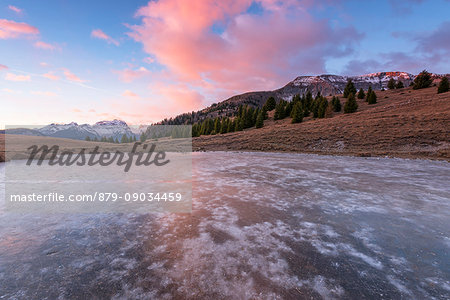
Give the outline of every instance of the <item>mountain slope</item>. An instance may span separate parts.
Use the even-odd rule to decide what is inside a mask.
[[[362,87],[365,91],[371,86],[375,90],[387,89],[388,81],[392,78],[397,81],[403,82],[404,86],[409,86],[416,76],[405,72],[379,72],[356,76],[346,76],[332,75],[328,74],[315,76],[300,76],[279,89],[271,91],[262,91],[250,92],[234,96],[216,104],[210,106],[193,114],[189,113],[178,116],[172,119],[162,121],[161,124],[174,125],[178,125],[188,123],[193,123],[208,117],[213,118],[220,116],[230,116],[236,111],[239,105],[250,105],[256,107],[262,107],[268,98],[272,96],[277,99],[282,99],[290,101],[294,95],[302,95],[310,92],[315,96],[319,92],[323,95],[333,95],[342,93],[348,80],[351,79],[358,90]]]
[[[377,91],[378,103],[370,106],[363,100],[357,100],[359,107],[357,112],[351,114],[335,113],[332,118],[320,119],[305,118],[303,123],[295,124],[290,124],[291,118],[274,121],[272,117],[264,122],[264,127],[260,129],[250,129],[239,132],[198,137],[193,139],[193,149],[200,151],[277,151],[343,155],[376,156],[386,156],[441,159],[450,160],[450,92],[437,94],[437,87],[432,87],[415,91],[411,88],[383,91]],[[269,114],[273,116],[273,111]]]

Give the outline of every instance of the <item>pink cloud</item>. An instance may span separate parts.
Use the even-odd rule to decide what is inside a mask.
[[[24,36],[36,35],[39,34],[39,30],[35,27],[25,23],[8,20],[4,19],[0,19],[0,39],[7,39],[18,38]]]
[[[108,103],[108,107],[103,107],[99,110],[91,112],[99,118],[110,119],[119,118],[124,120],[130,124],[150,124],[159,121],[164,118],[168,118],[178,114],[183,113],[192,109],[199,109],[205,105],[204,96],[198,92],[191,90],[187,85],[180,83],[172,84],[152,79],[149,87],[150,95],[139,94],[138,97],[134,97],[134,92],[129,93],[125,91],[122,96],[130,96],[126,99],[119,97],[109,99]]]
[[[23,10],[15,6],[11,5],[9,5],[8,8],[9,9],[12,11],[13,11],[18,14],[22,14]]]
[[[118,75],[119,75],[119,79],[124,82],[128,83],[145,76],[149,74],[150,73],[145,67],[141,67],[137,69],[130,69],[116,70],[112,71]]]
[[[139,96],[135,93],[129,90],[125,90],[122,94],[123,97],[134,98],[139,98]]]
[[[29,75],[18,75],[11,73],[7,73],[5,77],[5,80],[12,81],[20,82],[21,81],[29,81],[31,80],[31,76]]]
[[[37,48],[47,50],[55,50],[57,47],[54,45],[47,43],[46,43],[42,41],[38,41],[34,43],[34,46]]]
[[[107,41],[107,43],[112,44],[116,45],[114,46],[119,46],[119,42],[114,39],[108,35],[104,33],[101,29],[96,29],[91,32],[91,37],[97,38],[100,39]]]
[[[5,65],[0,64],[0,71],[2,70],[6,70],[9,68]]]
[[[63,73],[67,80],[71,81],[76,82],[82,83],[86,81],[79,78],[79,77],[74,74],[69,70],[67,69],[63,69]]]
[[[42,76],[48,79],[53,80],[55,81],[60,79],[60,77],[56,75],[55,75],[51,72],[49,72],[42,75]]]
[[[305,74],[326,72],[325,62],[328,57],[341,57],[351,53],[353,45],[363,37],[352,27],[332,26],[328,20],[318,20],[304,8],[311,3],[299,1],[283,1],[267,0],[259,1],[264,11],[260,14],[250,14],[246,12],[252,1],[240,0],[223,2],[211,0],[198,1],[168,0],[150,1],[135,14],[142,19],[141,25],[128,26],[131,30],[129,36],[143,44],[144,51],[167,68],[174,81],[183,83],[209,97],[230,96],[236,93],[252,90],[276,88],[292,79],[300,73]],[[211,28],[214,24],[223,28],[220,34],[215,33]]]
[[[191,110],[196,110],[201,108],[204,104],[205,99],[203,95],[198,92],[191,89],[185,84],[164,84],[158,83],[153,86],[153,91],[156,91],[161,97],[163,101],[161,101],[166,109],[171,112],[177,114],[185,112]],[[160,108],[164,109],[163,107]]]

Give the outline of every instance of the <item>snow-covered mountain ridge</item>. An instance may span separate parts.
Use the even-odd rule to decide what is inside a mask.
[[[309,91],[315,95],[319,92],[323,95],[337,94],[342,93],[348,80],[351,79],[357,89],[363,88],[363,89],[367,90],[369,86],[376,90],[386,89],[389,81],[392,78],[397,81],[402,81],[405,86],[409,86],[410,83],[414,81],[415,75],[405,72],[393,71],[395,72],[380,72],[354,76],[345,76],[325,74],[316,76],[299,76],[282,88],[276,91],[281,92],[281,97],[287,100],[296,94],[303,94]]]
[[[93,125],[85,124],[80,124],[73,122],[66,124],[57,124],[53,123],[37,130],[41,135],[47,136],[77,139],[85,139],[87,136],[91,139],[101,139],[102,137],[119,139],[124,135],[131,137],[135,135],[127,124],[126,122],[116,119],[111,121],[99,121]]]

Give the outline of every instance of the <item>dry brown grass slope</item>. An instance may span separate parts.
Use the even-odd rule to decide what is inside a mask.
[[[446,160],[450,161],[450,92],[438,94],[435,87],[415,91],[409,88],[385,91],[377,91],[378,103],[370,106],[363,100],[358,100],[358,112],[351,114],[335,113],[332,118],[315,120],[310,117],[304,119],[303,123],[291,124],[291,118],[273,121],[273,111],[262,129],[250,129],[240,132],[194,138],[192,144],[194,151],[271,151],[309,153],[339,155],[374,156],[387,156],[411,158],[425,158]],[[119,145],[52,138],[45,138],[47,143],[53,144],[64,145],[64,149],[79,149],[98,145],[104,150],[120,150],[127,151],[130,145]],[[36,139],[43,139],[36,137],[15,136],[10,138],[14,140],[13,144],[21,149],[21,141],[28,143]],[[4,135],[0,133],[0,162],[4,156]],[[159,141],[168,145],[173,149],[173,142],[180,143],[183,141]],[[20,149],[7,149],[13,152]],[[342,105],[345,99],[341,98]]]
[[[291,124],[291,118],[275,121],[271,118],[265,121],[264,127],[260,129],[250,129],[240,132],[210,136],[202,136],[193,140],[193,149],[199,151],[239,150],[244,151],[271,151],[294,152],[340,155],[375,156],[388,156],[412,158],[424,158],[450,160],[450,92],[438,94],[436,86],[420,90],[415,90],[407,88],[397,90],[377,91],[378,103],[370,106],[363,100],[358,100],[358,112],[351,114],[335,113],[332,118],[320,119],[305,118],[303,122],[298,124]],[[345,99],[341,98],[341,103],[344,104]]]

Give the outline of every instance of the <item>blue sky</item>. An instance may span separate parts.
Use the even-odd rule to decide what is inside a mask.
[[[138,1],[1,1],[0,5],[0,86],[1,124],[42,124],[73,121],[91,123],[105,119],[119,118],[131,123],[149,123],[187,111],[196,110],[237,93],[254,90],[278,88],[299,75],[328,73],[350,75],[382,71],[403,71],[416,73],[425,68],[432,72],[449,73],[449,21],[450,1],[325,1],[278,1],[266,0],[258,1],[238,0],[222,5],[210,0],[192,1],[190,5],[180,0]]]

